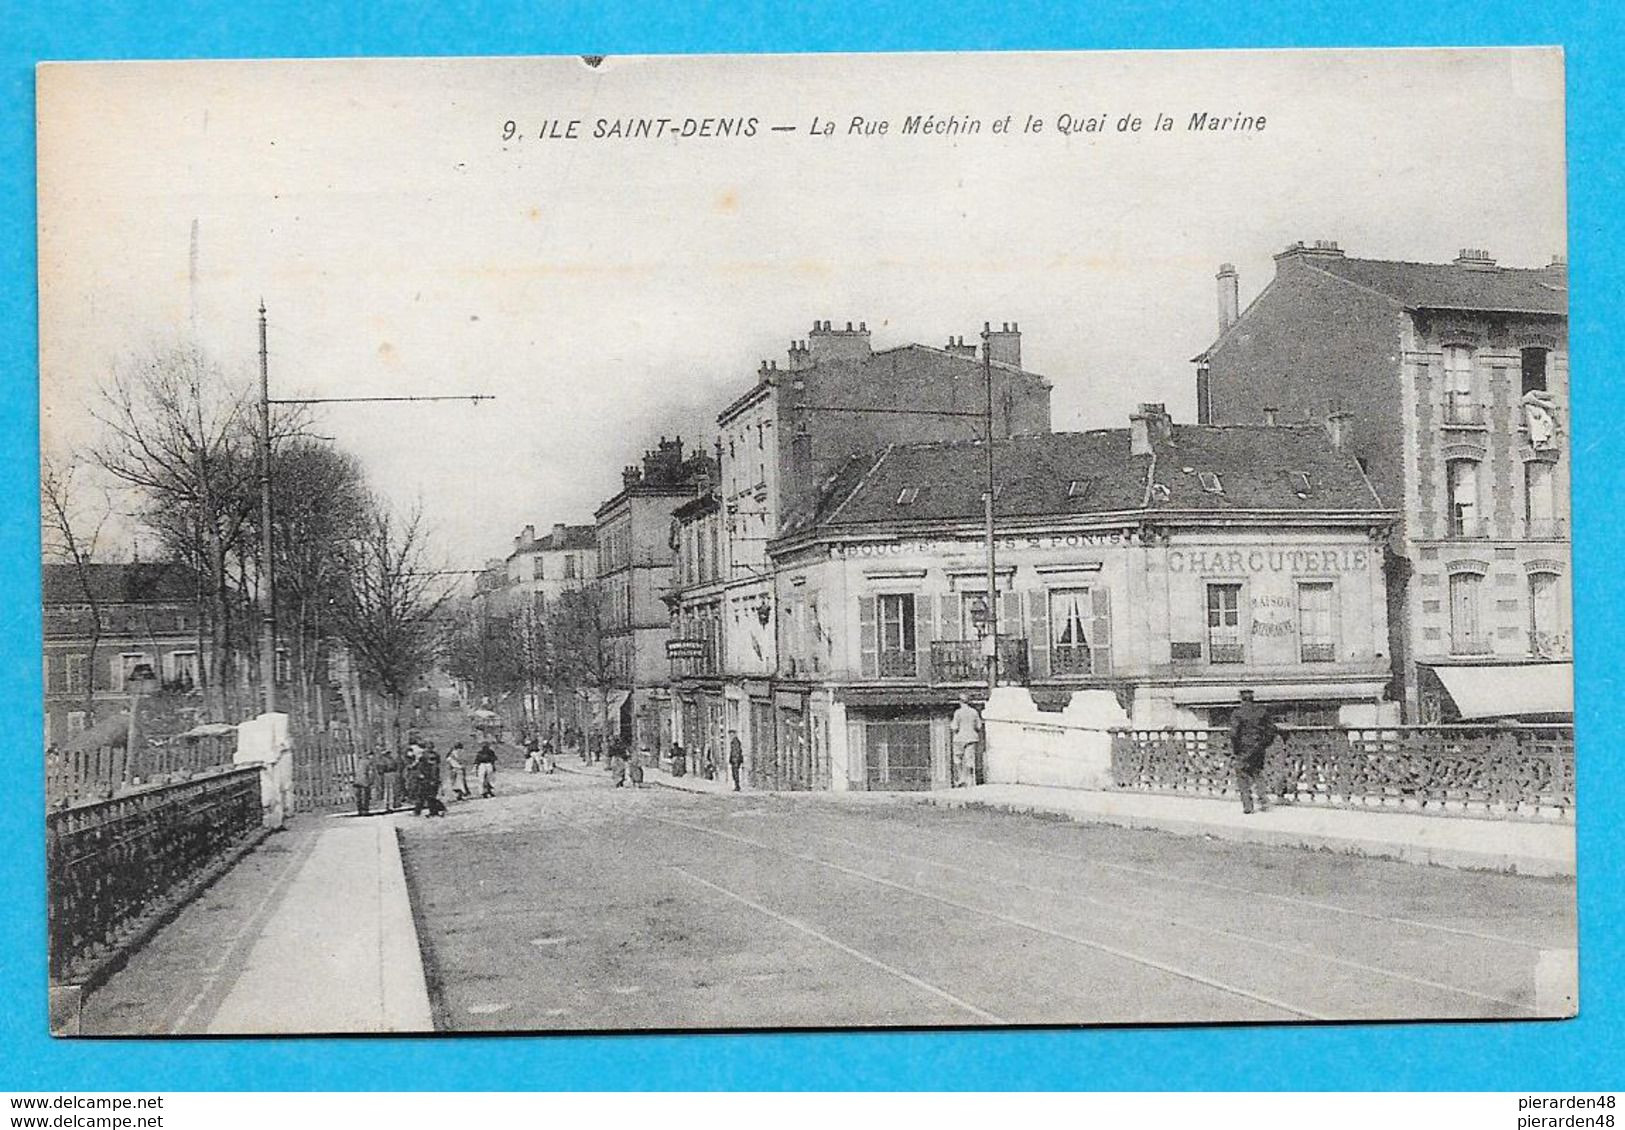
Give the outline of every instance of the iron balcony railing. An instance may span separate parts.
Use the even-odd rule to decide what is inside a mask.
[[[969,683],[986,681],[987,663],[980,640],[933,641],[930,652],[932,681],[939,683]],[[1002,637],[998,639],[998,670],[1000,679],[1009,682],[1025,682],[1029,676],[1028,642],[1024,637]]]
[[[1087,644],[1052,644],[1050,651],[1050,664],[1051,674],[1056,677],[1083,676],[1091,674],[1093,670],[1093,657],[1092,650]]]
[[[1489,520],[1473,517],[1451,516],[1447,524],[1447,537],[1458,539],[1485,539],[1491,537],[1491,530]]]

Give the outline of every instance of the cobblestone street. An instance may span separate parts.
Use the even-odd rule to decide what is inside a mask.
[[[438,1028],[452,1030],[565,1030],[1261,1021],[1516,1017],[1533,1014],[1541,953],[1574,946],[1573,882],[1467,872],[972,811],[930,809],[871,797],[697,795],[659,787],[615,790],[603,773],[573,762],[552,778],[503,770],[495,800],[456,803],[446,820],[401,820],[402,846]]]

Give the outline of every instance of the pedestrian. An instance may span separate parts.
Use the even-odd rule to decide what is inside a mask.
[[[619,788],[625,786],[627,774],[627,761],[620,746],[616,745],[611,748],[609,754],[609,767],[614,787]]]
[[[636,788],[642,788],[644,780],[644,766],[648,758],[648,754],[645,747],[640,746],[636,751],[629,751],[629,758],[628,771],[632,786]]]
[[[352,784],[355,800],[357,817],[370,815],[371,792],[374,784],[376,771],[371,753],[364,751],[355,756],[352,768]]]
[[[671,750],[671,772],[673,777],[684,777],[687,772],[687,755],[681,744],[674,741]]]
[[[977,784],[977,759],[982,731],[982,718],[967,697],[961,697],[951,723],[953,774],[952,787],[969,787]]]
[[[552,774],[557,772],[557,751],[554,741],[550,738],[542,740],[542,753],[546,774]]]
[[[375,777],[381,809],[385,813],[392,812],[397,806],[399,797],[397,793],[399,760],[395,754],[387,745],[380,743],[374,762]]]
[[[463,743],[456,742],[449,752],[445,763],[447,784],[455,800],[466,800],[469,796],[469,789],[466,766],[460,757],[464,748]]]
[[[528,773],[538,773],[541,768],[540,744],[532,733],[526,736],[524,746],[526,753],[524,765],[524,771]]]
[[[709,781],[715,779],[717,766],[714,749],[708,737],[704,747],[702,764],[704,778]]]
[[[733,791],[741,791],[740,775],[744,762],[744,753],[742,744],[737,731],[730,731],[728,761],[730,771],[733,783]]]
[[[1233,765],[1239,794],[1244,814],[1253,814],[1255,802],[1260,809],[1265,807],[1258,779],[1264,767],[1267,751],[1279,733],[1269,710],[1254,701],[1254,692],[1249,688],[1240,691],[1240,704],[1232,714],[1229,727]]]
[[[490,798],[494,796],[493,779],[497,763],[497,756],[490,743],[486,741],[475,756],[474,761],[482,792],[482,798]]]
[[[442,769],[439,757],[433,752],[432,747],[424,752],[418,763],[418,792],[414,806],[414,815],[420,815],[425,809],[430,817],[446,815],[446,807],[440,799]]]

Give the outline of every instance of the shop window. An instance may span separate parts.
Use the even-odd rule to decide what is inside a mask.
[[[1240,605],[1241,585],[1236,583],[1208,584],[1206,591],[1209,657],[1210,664],[1245,662],[1244,648],[1240,622]]]
[[[1298,625],[1300,645],[1300,660],[1305,663],[1332,662],[1336,660],[1334,586],[1331,582],[1305,582],[1298,585]]]
[[[1481,609],[1483,577],[1475,573],[1455,573],[1450,578],[1450,603],[1451,653],[1461,655],[1487,654],[1490,650],[1490,642],[1482,624]]]
[[[1543,347],[1529,347],[1521,350],[1521,393],[1526,395],[1532,392],[1546,392],[1548,385],[1547,371],[1548,351]]]

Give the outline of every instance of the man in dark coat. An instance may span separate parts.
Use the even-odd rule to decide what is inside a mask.
[[[354,792],[357,816],[365,816],[370,814],[371,795],[376,779],[376,770],[374,760],[370,754],[364,751],[355,756],[352,783]]]
[[[730,731],[728,762],[732,778],[734,791],[740,791],[741,787],[740,775],[744,762],[744,753],[742,743],[737,731]]]
[[[1264,767],[1267,751],[1279,733],[1268,709],[1254,701],[1254,692],[1244,688],[1240,693],[1241,702],[1232,715],[1229,726],[1233,764],[1243,813],[1254,813],[1255,798],[1259,807],[1263,808],[1263,796],[1258,787],[1258,778]]]

